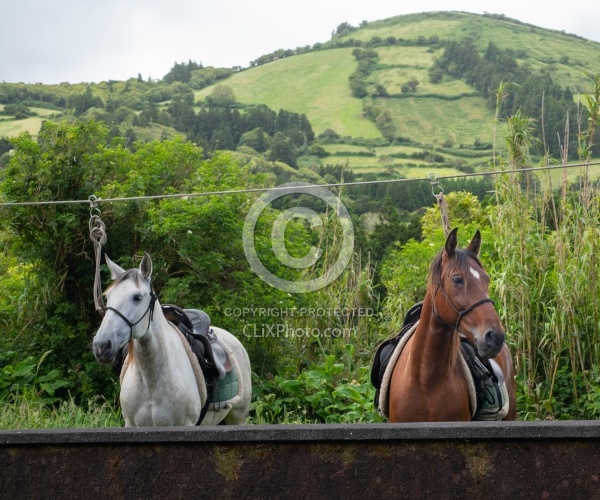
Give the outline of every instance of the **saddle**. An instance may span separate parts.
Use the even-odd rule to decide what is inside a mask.
[[[421,301],[412,306],[406,314],[400,333],[396,336],[386,340],[378,347],[376,352],[371,370],[370,377],[372,385],[376,388],[375,403],[375,407],[378,408],[379,394],[383,377],[394,351],[402,338],[420,318],[423,302]]]
[[[217,338],[210,326],[211,323],[210,318],[206,312],[196,309],[183,309],[178,306],[170,304],[161,305],[163,313],[167,319],[180,329],[186,338],[199,359],[203,359],[206,363],[207,369],[213,369],[217,372],[219,380],[222,380],[231,369],[231,363],[223,347],[217,342]]]
[[[495,420],[506,402],[508,396],[503,393],[504,376],[500,368],[495,361],[480,356],[466,338],[461,337],[461,353],[469,369],[474,383],[477,406],[473,420]],[[381,384],[392,355],[401,340],[420,318],[423,302],[421,301],[410,308],[405,317],[400,333],[396,336],[386,340],[378,347],[374,357],[370,375],[372,385],[376,388],[375,401],[374,399],[375,408],[379,408]]]

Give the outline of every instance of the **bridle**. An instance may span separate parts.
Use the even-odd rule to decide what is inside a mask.
[[[150,301],[148,307],[141,317],[137,321],[133,323],[128,320],[121,312],[114,308],[109,306],[104,306],[102,309],[104,313],[108,310],[111,310],[124,320],[126,324],[130,327],[130,334],[128,342],[132,340],[133,331],[133,327],[142,321],[148,312],[150,312],[149,316],[148,325],[146,333],[150,327],[151,322],[153,318],[154,307],[157,300],[157,296],[150,285]]]
[[[437,284],[432,303],[432,309],[434,317],[437,321],[443,325],[451,328],[455,330],[460,334],[466,337],[459,329],[459,326],[463,318],[470,312],[479,306],[488,302],[494,304],[494,300],[488,297],[487,297],[476,302],[464,310],[460,311],[455,307],[442,286],[441,281]],[[439,289],[442,293],[447,302],[453,310],[457,313],[458,317],[455,324],[452,324],[442,319],[437,313],[435,309],[435,297]]]

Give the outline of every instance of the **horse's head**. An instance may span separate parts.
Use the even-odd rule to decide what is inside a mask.
[[[457,227],[448,236],[444,248],[432,264],[429,279],[429,290],[433,295],[433,311],[437,321],[458,331],[467,337],[476,347],[482,357],[491,358],[497,356],[505,341],[505,332],[488,293],[488,289],[490,280],[478,257],[481,243],[481,235],[478,230],[466,249],[457,249]]]
[[[152,271],[152,264],[150,256],[146,252],[138,269],[131,269],[126,271],[106,257],[106,261],[114,283],[105,292],[107,301],[103,320],[93,340],[93,354],[99,362],[109,363],[114,359],[118,351],[129,341],[143,336],[149,327],[156,298],[151,285],[150,279]]]

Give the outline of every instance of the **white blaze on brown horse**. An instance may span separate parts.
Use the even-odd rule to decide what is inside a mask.
[[[472,416],[469,397],[468,384],[461,362],[460,335],[464,336],[483,358],[493,359],[500,367],[504,375],[509,402],[508,415],[502,420],[516,420],[516,401],[513,360],[505,341],[505,330],[489,297],[488,290],[490,280],[478,257],[482,238],[478,230],[466,250],[457,248],[457,228],[448,235],[444,248],[432,263],[429,272],[427,292],[423,304],[420,320],[414,333],[402,351],[393,371],[390,383],[389,404],[389,422],[446,421],[470,421]]]

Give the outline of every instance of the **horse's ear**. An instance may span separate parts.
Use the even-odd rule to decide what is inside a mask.
[[[445,250],[448,257],[452,257],[454,254],[455,250],[457,246],[457,234],[458,228],[454,228],[449,234],[446,240],[445,246]]]
[[[109,270],[111,274],[111,279],[114,280],[120,275],[124,273],[126,271],[123,269],[118,265],[109,259],[108,255],[105,254],[105,260]]]
[[[472,240],[467,248],[467,250],[471,252],[476,255],[478,255],[480,250],[481,244],[481,235],[479,230],[477,230]]]
[[[146,252],[144,252],[144,256],[140,264],[140,268],[139,268],[142,274],[145,279],[149,279],[152,273],[152,261],[150,255]]]

